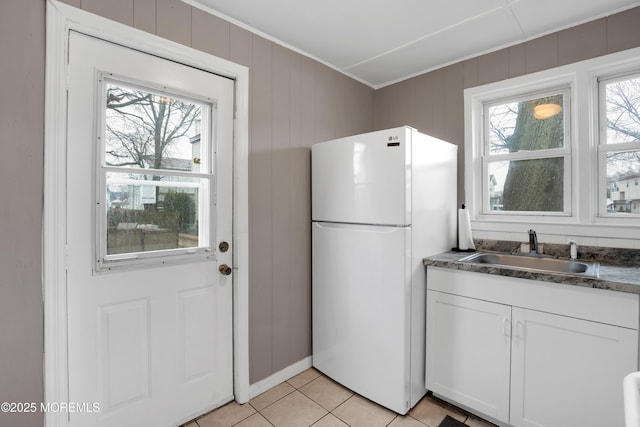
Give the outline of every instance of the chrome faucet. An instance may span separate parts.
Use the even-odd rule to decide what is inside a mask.
[[[530,253],[536,253],[537,251],[538,244],[536,232],[532,229],[528,230],[529,239]]]

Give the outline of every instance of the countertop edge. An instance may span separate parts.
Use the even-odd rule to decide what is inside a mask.
[[[470,254],[450,251],[424,258],[423,263],[426,267],[431,266],[473,272],[534,280],[599,289],[630,293],[640,294],[640,268],[634,267],[623,267],[600,264],[600,273],[599,277],[578,276],[573,274],[540,271],[522,268],[488,265],[459,261]]]

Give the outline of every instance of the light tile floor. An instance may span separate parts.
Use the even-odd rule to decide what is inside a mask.
[[[252,399],[249,403],[242,405],[232,402],[185,425],[184,427],[308,427],[375,427],[379,426],[400,427],[437,427],[447,414],[471,427],[490,427],[492,424],[468,414],[457,408],[430,396],[425,396],[406,416],[401,416],[358,395],[338,384],[314,369],[311,368]]]

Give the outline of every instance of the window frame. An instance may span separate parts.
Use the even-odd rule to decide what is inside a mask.
[[[571,199],[572,182],[571,177],[571,134],[571,88],[567,86],[560,86],[514,96],[492,100],[487,100],[483,102],[482,130],[483,134],[482,153],[482,184],[481,215],[486,216],[570,216],[572,212]],[[564,167],[563,188],[563,211],[501,211],[491,210],[489,184],[490,175],[489,166],[490,162],[507,161],[516,161],[546,159],[550,158],[563,158]],[[543,149],[539,150],[508,153],[491,154],[491,146],[489,120],[490,120],[488,112],[492,106],[525,101],[558,94],[563,94],[563,108],[564,144],[562,148]]]
[[[465,90],[465,203],[471,210],[471,217],[476,225],[480,221],[485,223],[523,222],[527,223],[574,222],[575,196],[571,185],[575,180],[574,162],[572,156],[575,147],[575,112],[575,103],[574,88],[576,83],[574,74],[566,72],[556,75],[543,72],[533,80],[528,76],[505,80]],[[565,169],[569,165],[565,172],[563,212],[538,212],[490,211],[487,197],[485,202],[485,194],[488,190],[488,175],[485,164],[486,159],[484,153],[488,144],[486,130],[485,106],[508,100],[525,99],[559,91],[566,91],[570,97],[564,101],[572,112],[565,117],[565,146],[562,150],[562,155],[565,159]],[[514,153],[516,158],[527,155]]]
[[[95,107],[96,123],[95,133],[97,142],[94,146],[94,164],[95,196],[94,205],[96,209],[94,219],[96,262],[95,269],[97,273],[126,268],[142,268],[148,265],[167,264],[208,260],[214,257],[215,252],[212,245],[215,243],[214,228],[209,224],[216,215],[214,198],[216,181],[215,160],[216,145],[217,101],[168,87],[161,87],[145,82],[107,72],[97,71],[96,76],[97,95],[95,98],[98,103]],[[205,169],[198,172],[176,170],[107,165],[105,160],[106,134],[106,88],[109,83],[114,83],[160,95],[196,102],[203,106],[201,129],[201,141],[208,139],[208,144],[201,144],[201,166]],[[102,205],[106,202],[108,182],[107,175],[111,173],[135,174],[144,175],[150,172],[166,177],[193,178],[197,183],[186,185],[198,189],[197,211],[198,215],[198,247],[164,249],[112,254],[107,254],[107,206]],[[160,181],[166,187],[180,188],[186,186],[176,181],[174,186],[171,181]]]
[[[601,171],[599,152],[600,129],[599,124],[599,91],[598,80],[608,76],[640,73],[640,47],[638,47],[533,73],[510,78],[492,83],[470,87],[464,90],[464,121],[465,125],[464,162],[464,196],[462,200],[470,211],[472,229],[475,238],[526,241],[528,229],[533,228],[548,243],[566,244],[567,240],[577,240],[581,244],[601,246],[640,248],[640,222],[637,217],[623,218],[600,215],[599,200],[606,188],[600,175]],[[482,140],[483,102],[525,94],[561,86],[571,87],[571,177],[572,187],[570,216],[490,214],[483,213],[482,146],[477,142]]]
[[[640,64],[635,68],[630,68],[625,67],[621,70],[600,74],[597,78],[597,86],[598,137],[597,153],[598,159],[598,203],[597,207],[598,213],[598,220],[603,221],[622,222],[637,221],[640,217],[640,213],[626,213],[622,216],[619,214],[607,212],[607,177],[606,173],[607,165],[607,154],[613,152],[623,152],[636,151],[640,152],[640,140],[630,142],[611,144],[607,144],[607,128],[606,123],[607,119],[606,114],[607,110],[606,89],[606,84],[632,79],[640,79]],[[626,181],[626,188],[629,188],[629,181]]]

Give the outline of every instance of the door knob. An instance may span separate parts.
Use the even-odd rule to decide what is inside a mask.
[[[225,264],[221,264],[219,267],[220,274],[227,275],[227,276],[231,274],[232,270],[232,268]]]

